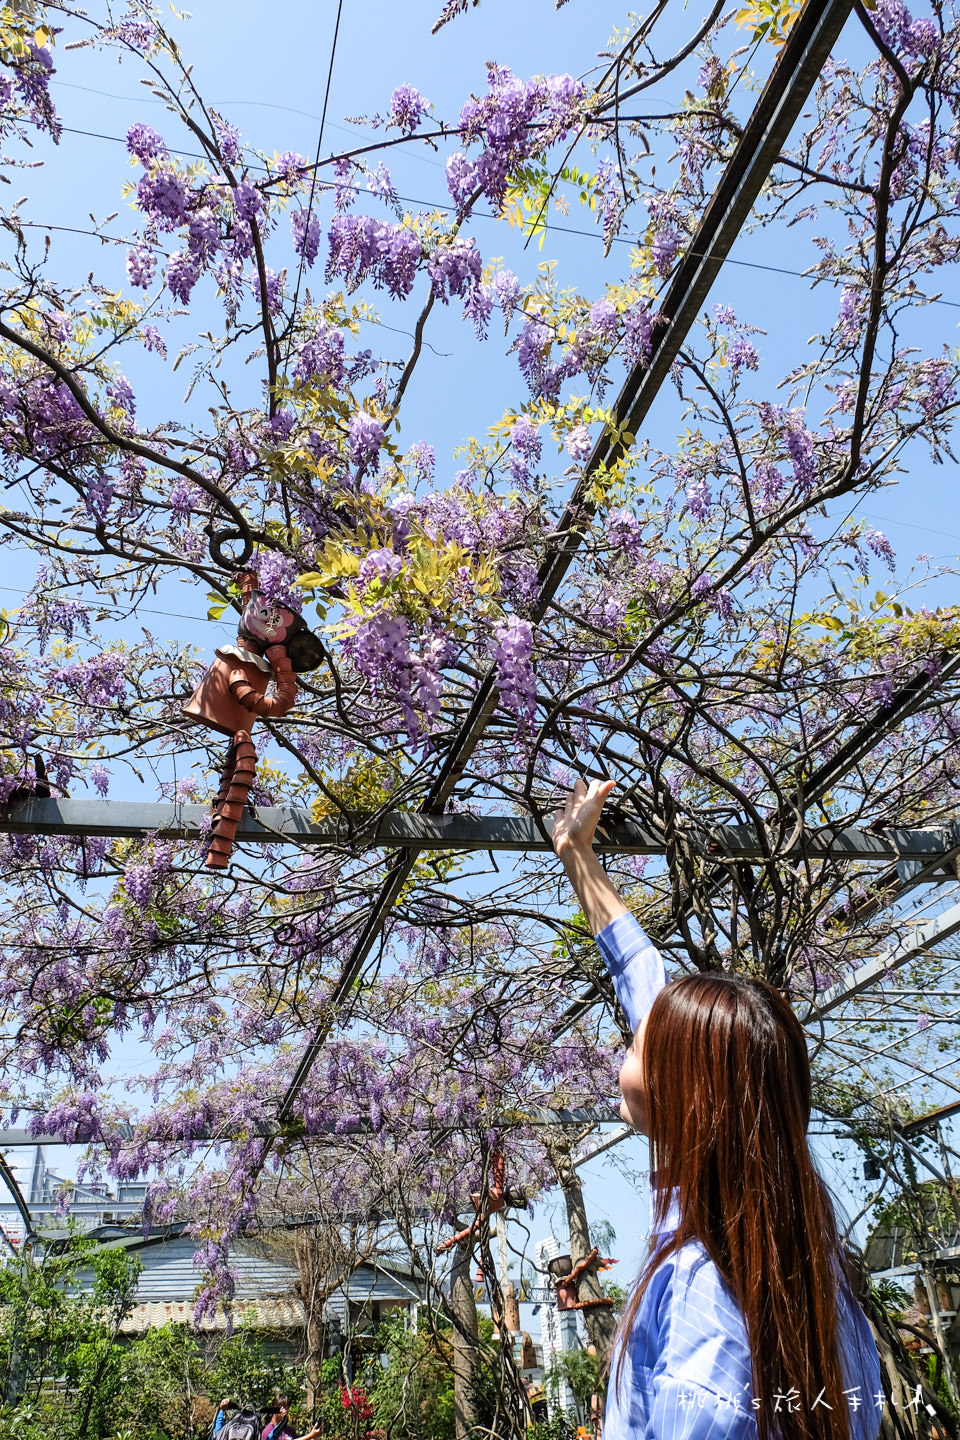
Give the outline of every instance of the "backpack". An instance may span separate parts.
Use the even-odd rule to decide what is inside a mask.
[[[261,1428],[261,1416],[255,1411],[245,1406],[236,1412],[226,1421],[217,1434],[217,1440],[260,1440]]]

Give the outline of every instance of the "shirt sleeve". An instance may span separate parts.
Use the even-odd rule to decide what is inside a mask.
[[[665,971],[661,955],[633,915],[627,912],[610,923],[596,937],[601,955],[611,976],[617,997],[634,1033],[651,1006],[656,996],[666,983]]]

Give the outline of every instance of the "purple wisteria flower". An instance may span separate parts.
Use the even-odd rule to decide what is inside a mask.
[[[289,151],[284,151],[276,159],[276,170],[284,179],[288,186],[297,187],[305,177],[309,166],[307,159],[297,152]]]
[[[536,680],[532,665],[533,643],[533,629],[531,623],[514,616],[506,620],[497,627],[492,652],[497,671],[497,681],[501,702],[506,710],[518,720],[518,737],[530,733],[536,714]]]
[[[622,508],[611,510],[607,518],[607,534],[611,544],[617,549],[623,551],[631,560],[637,560],[644,549],[642,524],[632,512]]]
[[[699,522],[705,521],[708,517],[713,503],[711,491],[706,476],[701,475],[693,478],[689,481],[686,491],[687,507],[692,517]]]
[[[816,482],[815,454],[812,435],[804,426],[804,410],[793,410],[787,417],[784,444],[791,462],[795,479],[800,488],[805,491],[812,489]]]
[[[730,341],[727,351],[727,359],[731,369],[735,375],[745,368],[751,370],[758,370],[759,360],[755,347],[747,337],[741,334],[736,334]]]
[[[482,260],[473,239],[458,239],[449,244],[434,251],[429,260],[427,269],[433,284],[433,293],[445,305],[451,296],[465,296],[479,286],[482,269]]]
[[[537,429],[526,416],[520,415],[513,425],[510,436],[513,453],[511,461],[511,474],[518,483],[526,482],[529,478],[530,468],[539,462],[542,450],[542,443]]]
[[[238,129],[218,116],[214,116],[214,125],[222,156],[227,165],[234,166],[240,165],[242,161],[242,149],[240,133]]]
[[[294,249],[297,254],[302,256],[310,268],[315,262],[319,251],[320,235],[320,226],[316,215],[303,209],[294,212],[291,218],[291,229]]]
[[[134,392],[129,382],[122,375],[109,382],[106,388],[108,397],[112,406],[123,410],[132,417],[136,410],[136,402]]]
[[[387,583],[398,576],[402,569],[402,559],[391,550],[382,548],[369,552],[360,563],[358,574],[358,580],[361,589],[366,589],[372,581]]]
[[[351,420],[348,433],[350,458],[354,464],[363,469],[371,467],[377,469],[379,462],[379,454],[384,438],[383,425],[366,411],[360,411]]]
[[[520,283],[516,275],[511,270],[501,270],[493,277],[489,286],[489,297],[492,304],[500,308],[504,317],[504,333],[506,333],[511,318],[518,305],[520,296]]]
[[[128,17],[121,21],[115,28],[115,33],[119,39],[132,48],[145,55],[151,48],[157,39],[157,29],[153,23],[140,17]]]
[[[166,158],[168,153],[166,144],[162,137],[150,127],[140,123],[132,125],[127,133],[127,149],[142,165],[147,166],[158,160]]]
[[[156,254],[150,249],[141,245],[132,248],[128,251],[126,261],[126,270],[131,284],[136,288],[148,289],[152,283],[155,274],[157,263]]]
[[[345,280],[347,289],[351,292],[368,277],[376,288],[385,288],[396,298],[405,298],[411,291],[422,254],[419,238],[410,229],[368,216],[335,216],[329,231],[329,256],[325,274],[328,281],[338,274]]]
[[[375,170],[369,172],[367,176],[366,189],[371,193],[386,201],[389,205],[396,206],[398,202],[397,195],[390,173],[384,162],[380,161]]]
[[[256,187],[247,181],[241,181],[232,191],[233,200],[236,214],[239,219],[249,224],[253,222],[260,213],[262,208],[262,202],[260,194]]]
[[[291,412],[285,409],[280,409],[271,417],[267,420],[263,428],[268,440],[276,444],[281,444],[289,438],[294,428],[295,418]]]
[[[759,460],[755,463],[754,472],[754,482],[758,489],[762,504],[765,509],[771,507],[780,498],[786,482],[782,473],[772,462],[765,460]]]
[[[895,570],[896,558],[895,553],[889,539],[880,531],[868,524],[864,529],[863,536],[864,540],[870,550],[887,564],[891,571]]]
[[[127,656],[115,650],[80,661],[73,662],[56,670],[54,674],[55,682],[94,705],[108,707],[123,703],[126,698],[126,686]]]
[[[282,306],[284,287],[284,275],[276,275],[270,267],[265,267],[265,283],[267,310],[271,314],[276,314]],[[262,293],[259,273],[255,271],[251,278],[251,289],[257,304],[261,303]]]
[[[398,699],[405,714],[408,731],[418,731],[411,692],[412,676],[409,621],[403,618],[380,611],[357,626],[354,633],[345,637],[343,644],[344,652],[359,672],[370,680],[376,691],[390,693]]]
[[[695,598],[702,600],[717,614],[720,619],[727,620],[731,619],[734,613],[732,598],[728,590],[715,588],[709,575],[701,574],[691,588],[691,595]]]
[[[666,226],[656,231],[651,242],[651,256],[658,273],[662,278],[670,273],[682,243],[681,238],[676,229],[670,226]]]
[[[538,319],[530,318],[525,323],[514,345],[521,371],[534,395],[546,394],[552,378],[547,362],[547,358],[553,335],[548,326]]]
[[[195,255],[188,251],[175,251],[169,257],[166,268],[166,284],[172,295],[183,304],[187,304],[200,275],[200,263]]]
[[[173,229],[183,224],[186,218],[186,191],[180,179],[168,171],[158,171],[141,177],[137,190],[138,203],[148,217],[163,229]]]
[[[604,256],[608,255],[614,238],[620,227],[620,222],[624,212],[624,199],[621,181],[612,160],[605,158],[599,164],[595,180],[595,191],[598,197],[600,216],[604,238]]]
[[[387,128],[396,127],[405,135],[413,134],[430,108],[430,102],[424,99],[412,84],[403,83],[395,89],[391,97],[389,114],[385,122]]]
[[[860,316],[860,306],[858,292],[846,286],[842,292],[838,318],[842,342],[851,345],[856,344],[859,337],[861,327]]]
[[[190,219],[187,233],[188,247],[201,263],[207,263],[213,259],[220,247],[222,236],[219,222],[209,210],[201,210],[194,213]]]
[[[187,520],[198,506],[198,501],[202,492],[191,482],[181,478],[169,493],[169,500],[172,516],[177,520],[182,521]]]
[[[316,380],[325,385],[339,386],[345,375],[344,336],[340,330],[324,327],[300,349],[294,371],[294,378],[302,384]]]
[[[124,876],[124,889],[127,896],[141,912],[148,910],[153,903],[155,880],[154,871],[149,864],[138,862],[127,865]]]
[[[303,602],[303,592],[296,586],[297,566],[292,558],[278,551],[268,550],[255,552],[248,563],[258,576],[258,586],[267,600],[299,612]]]
[[[435,454],[433,446],[425,441],[420,441],[411,446],[405,458],[406,463],[413,468],[419,479],[425,482],[432,478],[435,467]]]
[[[594,303],[591,308],[589,318],[590,327],[597,337],[606,344],[612,344],[616,338],[618,319],[616,307],[610,300],[603,298]]]
[[[640,302],[623,315],[624,333],[624,354],[626,359],[634,363],[647,361],[651,354],[653,333],[656,326],[663,323],[663,317],[660,312],[653,312],[646,302]]]
[[[941,411],[954,403],[957,397],[957,390],[952,369],[946,360],[929,360],[922,363],[918,371],[919,391],[919,403],[927,420],[933,420]]]
[[[579,464],[585,464],[592,452],[593,444],[589,431],[586,426],[581,424],[573,428],[565,438],[565,448],[572,458]]]
[[[167,360],[167,344],[155,325],[145,325],[141,332],[144,343],[144,350],[153,351],[163,360]]]
[[[522,83],[508,68],[489,63],[487,69],[488,90],[485,96],[469,100],[461,110],[459,126],[465,150],[479,143],[482,153],[470,161],[464,155],[452,156],[447,166],[448,187],[459,209],[463,210],[471,192],[480,189],[499,211],[502,205],[509,178],[532,154],[542,153],[575,123],[584,97],[584,86],[572,77],[555,75]]]

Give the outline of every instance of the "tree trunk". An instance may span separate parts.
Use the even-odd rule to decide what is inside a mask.
[[[453,1366],[456,1440],[465,1440],[477,1424],[475,1381],[479,1360],[479,1326],[471,1274],[472,1262],[472,1246],[468,1240],[457,1247],[451,1275],[451,1307],[454,1327],[453,1348]]]
[[[327,1296],[328,1278],[322,1271],[317,1238],[308,1232],[295,1235],[293,1247],[298,1273],[298,1290],[305,1312],[304,1346],[305,1350],[304,1361],[306,1376],[306,1404],[311,1415],[319,1399],[319,1377],[323,1351],[324,1331],[322,1318],[323,1304]]]
[[[548,1151],[564,1195],[569,1229],[571,1257],[574,1267],[589,1254],[593,1247],[581,1184],[571,1157],[569,1140],[558,1138],[548,1140]],[[603,1364],[609,1360],[617,1323],[611,1307],[598,1306],[581,1311],[590,1340]],[[581,1300],[600,1299],[603,1294],[598,1275],[594,1269],[590,1269],[579,1280],[579,1292]]]

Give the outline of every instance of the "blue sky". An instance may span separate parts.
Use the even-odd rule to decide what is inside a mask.
[[[484,61],[495,59],[523,76],[552,70],[588,75],[621,15],[575,0],[556,13],[552,0],[487,0],[432,38],[428,31],[442,0],[408,0],[403,4],[345,2],[341,19],[323,152],[347,148],[365,134],[346,118],[386,111],[395,84],[407,80],[434,102],[436,114],[452,120],[469,92],[484,87]],[[200,91],[259,148],[315,153],[336,11],[334,3],[216,4],[207,1],[177,31]],[[428,333],[429,349],[405,405],[403,439],[429,439],[438,454],[438,484],[446,484],[456,467],[452,448],[497,419],[506,404],[519,405],[525,393],[501,338],[479,346],[456,312],[436,308]],[[769,332],[757,344],[770,374],[782,373],[837,298],[788,273],[810,264],[809,227],[743,236],[711,299],[731,303],[740,318]],[[79,227],[119,209],[109,233],[123,233],[134,221],[120,187],[134,176],[122,143],[89,135],[68,134],[58,152],[41,145],[45,165],[20,177],[21,193],[31,196],[25,215],[43,224]],[[166,133],[174,149],[178,138],[162,108],[139,83],[135,67],[89,51],[65,53],[60,46],[52,91],[65,126],[117,138],[139,119]],[[960,552],[960,511],[955,466],[934,467],[919,449],[903,482],[870,499],[862,513],[890,536],[904,568],[919,551],[951,563]],[[515,233],[482,217],[472,227],[485,259],[501,254],[525,281],[542,258],[555,259],[566,282],[599,297],[606,281],[628,273],[628,245],[616,246],[607,263],[591,216],[573,210],[568,218],[557,216],[543,251],[522,248]],[[641,1256],[647,1206],[643,1187],[621,1173],[620,1161],[606,1157],[586,1168],[588,1204],[617,1229],[621,1280],[633,1273]],[[143,615],[158,636],[191,637],[211,647],[223,634],[204,620],[203,592],[169,583]],[[447,202],[442,158],[421,146],[397,150],[387,159],[399,193],[418,202]],[[98,277],[121,286],[123,253],[81,236],[52,230],[54,272],[65,277],[96,269]],[[136,377],[142,417],[168,413],[180,404],[186,380],[152,356],[140,356]],[[955,345],[960,310],[933,305],[913,318],[917,339],[932,354],[943,344]],[[402,359],[408,351],[412,308],[383,307],[388,353]],[[33,556],[19,555],[7,569],[0,605],[15,608],[18,590],[33,577]],[[671,107],[682,98],[683,70],[643,101],[648,111]],[[668,10],[678,38],[693,30],[702,7],[693,4]],[[667,399],[650,421],[652,435],[666,443],[677,416]],[[643,1141],[635,1140],[620,1148],[638,1172],[645,1166]],[[838,46],[839,53],[860,54],[863,42],[853,28]],[[826,1177],[840,1191],[842,1176],[820,1146]],[[931,588],[931,599],[954,600],[953,588],[944,582]],[[135,1052],[118,1055],[118,1070],[139,1068]],[[856,1209],[854,1192],[842,1197]]]

